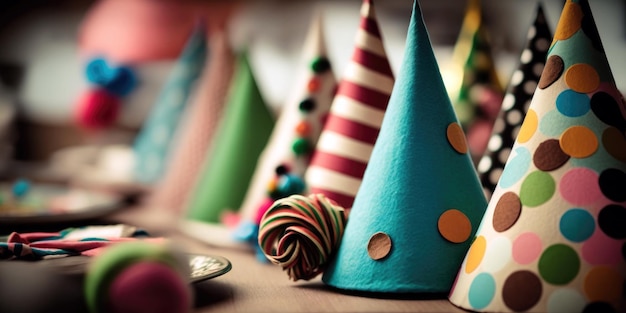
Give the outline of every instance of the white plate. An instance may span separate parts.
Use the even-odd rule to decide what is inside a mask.
[[[107,193],[77,188],[72,188],[62,185],[35,183],[31,185],[29,191],[21,199],[15,199],[11,192],[12,184],[0,184],[0,196],[2,200],[0,204],[0,224],[24,224],[69,222],[97,218],[110,214],[128,204],[122,196]]]

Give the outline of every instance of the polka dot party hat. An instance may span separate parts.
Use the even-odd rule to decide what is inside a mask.
[[[323,30],[322,16],[320,12],[313,18],[302,53],[301,70],[289,100],[284,106],[268,144],[263,153],[257,165],[254,177],[241,209],[241,216],[252,221],[263,214],[259,211],[265,203],[297,193],[302,193],[305,187],[303,177],[310,160],[311,154],[319,137],[335,93],[337,82],[327,55]]]
[[[216,130],[210,152],[206,155],[197,181],[190,196],[187,206],[188,219],[210,223],[219,223],[221,215],[228,210],[238,210],[241,205],[255,168],[257,161],[269,138],[274,126],[274,116],[263,99],[249,63],[247,53],[244,53],[239,57],[235,74],[221,120]]]
[[[376,141],[394,83],[392,71],[385,51],[372,0],[363,0],[360,13],[361,17],[359,28],[356,35],[352,57],[345,69],[330,109],[330,113],[318,141],[309,166],[304,176],[310,193],[321,193],[346,208],[350,208],[361,183],[362,177],[372,152],[373,145]]]
[[[454,110],[467,136],[471,156],[476,164],[482,156],[492,133],[492,128],[500,109],[504,92],[495,68],[495,63],[491,51],[491,46],[486,27],[482,17],[481,0],[469,0],[460,34],[454,50],[453,59],[461,68],[462,78],[457,96],[453,103]]]
[[[626,241],[626,108],[616,86],[587,0],[568,0],[565,4],[549,51],[547,61],[518,136],[476,236],[460,269],[456,283],[450,294],[450,301],[460,307],[476,311],[500,312],[509,311],[558,312],[625,312]]]
[[[229,45],[226,30],[216,30],[210,34],[208,45],[210,52],[204,72],[198,82],[198,89],[191,103],[186,110],[180,127],[176,134],[177,142],[162,180],[158,183],[157,188],[149,201],[152,206],[166,209],[181,212],[196,181],[205,157],[212,142],[214,132],[222,115],[226,100],[228,89],[231,83],[235,65],[235,57]]]
[[[552,33],[546,19],[542,6],[538,3],[534,21],[528,30],[526,44],[521,54],[517,69],[513,73],[503,101],[501,110],[495,122],[492,134],[486,151],[477,167],[481,181],[486,194],[490,197],[500,177],[506,161],[510,154],[511,150],[531,101],[543,69],[552,37]]]
[[[486,207],[487,203],[469,155],[464,135],[455,115],[441,76],[423,20],[419,3],[415,2],[407,37],[405,55],[382,125],[381,130],[349,217],[343,237],[335,258],[324,273],[323,281],[336,288],[361,291],[392,293],[435,293],[448,292]]]
[[[206,32],[204,23],[198,23],[171,72],[167,80],[134,142],[133,149],[136,158],[134,172],[135,179],[140,182],[150,184],[157,182],[162,176],[168,161],[168,157],[173,143],[173,138],[179,123],[180,118],[186,106],[193,87],[204,66],[207,54],[206,39]]]

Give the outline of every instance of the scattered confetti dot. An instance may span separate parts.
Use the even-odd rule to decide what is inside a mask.
[[[562,285],[567,284],[573,280],[577,276],[580,269],[580,260],[576,251],[569,246],[562,244],[556,244],[547,248],[542,254],[539,260],[538,267],[541,277],[548,283],[556,285]]]
[[[378,232],[372,235],[368,243],[367,249],[369,257],[375,260],[380,260],[388,256],[391,250],[392,246],[392,242],[390,237],[386,233],[382,232]]]
[[[526,232],[519,235],[515,240],[513,244],[513,248],[512,253],[513,258],[517,263],[522,265],[529,264],[533,262],[538,258],[542,251],[542,245],[541,238],[534,233],[530,232]]]
[[[599,179],[599,183],[600,189],[605,196],[611,200],[618,202],[626,201],[626,173],[618,169],[610,168],[603,171],[600,175]]]
[[[458,210],[454,209],[449,209],[440,216],[438,220],[438,229],[440,234],[447,240],[454,243],[461,243],[466,241],[470,237],[471,233],[472,227],[471,223],[469,219],[465,214]]]
[[[517,140],[518,142],[523,143],[527,142],[533,136],[537,129],[538,123],[538,117],[535,111],[530,108],[527,113],[518,135]]]
[[[496,205],[494,212],[493,219],[492,223],[494,228],[497,232],[502,232],[508,229],[514,225],[517,221],[520,215],[522,207],[520,199],[515,193],[511,192],[506,192],[501,196]]]
[[[19,179],[13,184],[12,188],[12,192],[15,197],[20,198],[26,195],[29,191],[31,187],[31,184],[29,180],[23,179]]]
[[[573,65],[569,67],[565,74],[565,81],[568,86],[572,89],[577,92],[584,93],[589,93],[595,91],[598,87],[600,83],[600,78],[596,70],[591,66],[587,64],[582,63],[578,63]]]
[[[539,81],[538,86],[539,89],[544,89],[548,87],[558,80],[561,76],[563,72],[564,68],[564,64],[563,59],[557,55],[553,55],[548,58]]]
[[[467,153],[468,148],[466,143],[465,136],[461,127],[458,123],[450,123],[447,128],[447,132],[446,133],[448,141],[454,150],[461,154]]]
[[[539,206],[549,200],[553,195],[555,191],[555,181],[550,174],[540,171],[534,171],[525,178],[520,190],[520,199],[523,205],[531,207]]]
[[[602,197],[602,195],[598,183],[598,176],[596,172],[587,168],[581,168],[572,168],[563,175],[559,184],[559,192],[563,198],[572,205],[583,206],[591,204],[595,202]]]
[[[486,273],[481,273],[475,277],[470,286],[468,296],[470,305],[475,309],[480,309],[484,308],[489,305],[493,298],[495,294],[495,286],[496,288],[495,280],[490,274]]]
[[[579,158],[585,158],[590,156],[595,153],[598,147],[598,140],[593,131],[586,127],[582,126],[572,126],[565,130],[565,131],[560,138],[560,144],[563,151],[572,157]]]
[[[626,239],[626,208],[622,206],[614,204],[606,206],[600,210],[598,217],[598,223],[601,230],[607,235],[612,238],[617,239]]]
[[[590,99],[586,94],[577,92],[569,89],[565,90],[559,94],[556,100],[556,106],[558,111],[562,114],[569,117],[576,117],[581,116],[589,112],[590,108]]]
[[[559,141],[555,139],[550,139],[543,142],[537,147],[533,156],[533,162],[537,168],[543,171],[550,171],[555,170],[559,168],[568,161],[570,157],[562,151]]]
[[[561,218],[559,224],[559,229],[562,235],[567,239],[573,242],[582,242],[591,237],[595,229],[595,221],[592,215],[585,210],[576,208],[575,209],[571,209],[565,212]]]
[[[599,266],[590,270],[586,276],[584,282],[584,291],[589,300],[592,302],[600,301],[605,302],[609,302],[619,301],[622,295],[623,287],[623,279],[621,273],[611,267]]]
[[[474,241],[470,247],[468,254],[465,268],[465,272],[469,274],[473,272],[479,266],[483,259],[485,254],[486,248],[486,241],[484,236],[478,236]]]
[[[525,311],[530,309],[538,303],[541,297],[543,290],[541,280],[532,272],[524,270],[512,273],[509,277],[507,277],[502,288],[502,299],[507,307],[514,311]]]

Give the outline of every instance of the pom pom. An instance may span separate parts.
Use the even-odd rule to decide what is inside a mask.
[[[110,246],[93,260],[88,269],[84,289],[86,301],[90,312],[104,312],[111,313],[130,312],[134,313],[163,312],[189,312],[192,302],[192,293],[189,284],[189,262],[183,255],[166,245],[143,242],[126,242]]]
[[[119,98],[103,89],[97,89],[95,90],[91,90],[81,97],[77,105],[75,115],[76,121],[78,125],[87,129],[102,129],[110,126],[117,120],[120,110],[121,104]]]
[[[261,220],[258,239],[260,247],[267,258],[273,263],[281,266],[292,280],[309,280],[315,277],[325,269],[341,240],[347,219],[346,210],[321,194],[313,194],[307,197],[300,195],[294,195],[278,200],[270,207]]]
[[[134,71],[129,67],[124,66],[112,67],[102,58],[94,58],[87,63],[85,70],[85,75],[88,81],[107,90],[109,92],[118,96],[126,96],[135,88],[137,81]]]
[[[294,194],[299,194],[303,192],[305,188],[305,183],[302,178],[296,175],[290,174],[286,174],[278,177],[273,186],[272,184],[273,189],[269,189],[269,194],[271,198],[275,200],[282,198],[287,197]]]

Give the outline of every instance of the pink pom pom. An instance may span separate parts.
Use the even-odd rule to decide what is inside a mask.
[[[120,111],[121,103],[119,98],[103,89],[97,89],[89,91],[80,98],[76,108],[75,116],[77,124],[80,126],[87,129],[101,129],[109,127],[117,120]]]
[[[256,215],[254,220],[257,226],[258,224],[259,226],[261,219],[262,221],[263,216],[268,209],[273,205],[274,201],[273,199],[267,198],[259,207],[257,210]]]

